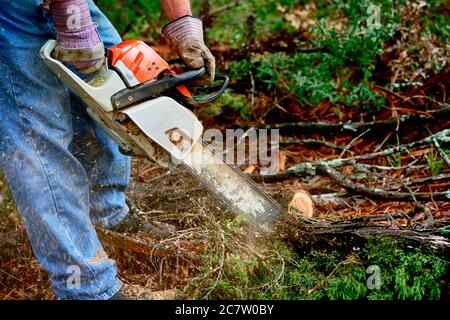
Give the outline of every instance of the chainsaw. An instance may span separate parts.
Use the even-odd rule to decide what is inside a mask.
[[[106,62],[100,71],[83,79],[59,61],[53,58],[52,54],[56,44],[56,40],[49,40],[40,50],[40,56],[53,72],[77,95],[85,102],[89,116],[101,126],[118,144],[121,152],[138,157],[143,157],[161,166],[172,169],[180,164],[235,214],[248,216],[248,221],[264,234],[270,234],[276,220],[284,212],[277,202],[267,195],[248,177],[233,164],[227,163],[222,154],[218,154],[202,140],[203,126],[193,112],[183,105],[190,106],[207,104],[219,98],[226,88],[229,81],[228,77],[221,75],[216,76],[216,80],[222,85],[211,88],[216,90],[204,90],[203,94],[193,95],[186,85],[205,75],[205,69],[191,70],[178,74],[171,70],[169,64],[144,42],[135,40],[128,40],[108,49]]]

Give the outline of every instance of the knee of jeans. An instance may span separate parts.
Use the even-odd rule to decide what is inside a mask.
[[[91,204],[90,218],[92,223],[96,226],[107,229],[111,229],[118,225],[128,214],[129,210],[128,206],[120,208],[111,208],[108,210],[100,209],[96,208]]]

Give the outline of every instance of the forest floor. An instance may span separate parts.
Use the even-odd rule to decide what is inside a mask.
[[[207,244],[209,240],[220,241],[216,234],[217,230],[212,225],[232,219],[232,215],[215,200],[200,184],[181,168],[169,171],[144,160],[133,160],[132,182],[128,191],[129,198],[137,210],[151,222],[166,232],[151,235],[141,234],[116,234],[99,230],[103,242],[111,258],[117,261],[120,272],[120,278],[127,284],[138,285],[149,292],[172,290],[181,290],[177,297],[190,298],[181,291],[194,279],[201,276],[204,272],[200,258],[216,247]],[[316,200],[313,218],[322,219],[352,219],[369,215],[397,215],[401,212],[408,213],[418,206],[424,207],[432,216],[433,223],[437,224],[450,218],[450,202],[437,200],[391,201],[385,197],[378,199],[351,191],[324,174],[313,174],[305,184],[301,174],[280,174],[267,178],[260,176],[257,180],[262,188],[286,209],[294,194],[301,190],[307,190]],[[10,214],[2,215],[0,222],[0,234],[3,242],[10,245],[2,247],[0,259],[0,299],[54,299],[46,273],[35,259],[18,216],[13,210]],[[334,148],[300,145],[282,147],[282,154],[286,154],[289,162],[296,163],[326,159],[339,154]],[[401,228],[414,228],[406,216],[401,218],[384,223],[386,227]],[[353,137],[333,138],[331,142],[342,150]],[[364,145],[365,150],[377,143],[360,137],[353,145]],[[423,214],[413,219],[419,225],[431,218]],[[440,182],[433,185],[438,192],[440,184],[443,191],[449,184]],[[320,198],[321,194],[333,195],[330,197]],[[427,184],[425,191],[431,187]]]
[[[303,5],[290,1],[284,6],[278,1],[211,1],[198,1],[211,49],[217,60],[218,70],[231,76],[230,88],[219,101],[208,107],[194,110],[206,128],[231,129],[280,129],[278,168],[267,176],[261,164],[245,164],[240,167],[293,216],[294,222],[277,226],[277,237],[269,242],[252,240],[241,217],[235,217],[182,168],[169,171],[143,160],[133,159],[132,182],[127,192],[134,209],[155,226],[154,234],[119,234],[98,229],[99,236],[111,258],[117,261],[120,277],[124,283],[144,288],[145,293],[158,291],[183,299],[363,299],[450,299],[449,223],[450,219],[450,84],[448,32],[448,9],[444,1],[427,4],[422,1],[380,1],[383,23],[381,28],[366,28],[367,13],[360,1],[316,1],[312,4]],[[0,299],[54,299],[46,273],[34,257],[23,227],[5,183],[0,180]],[[153,39],[156,50],[169,62],[177,60],[174,52],[159,34],[162,24],[158,7],[146,17],[140,2],[123,17],[122,8],[108,1],[99,1],[125,38]],[[382,289],[377,292],[366,287],[367,270],[379,265],[382,275]],[[306,212],[301,204],[291,200],[305,190],[314,201],[314,212]],[[389,236],[388,240],[372,243],[373,234],[368,235],[361,230]],[[343,221],[343,229],[332,229]]]

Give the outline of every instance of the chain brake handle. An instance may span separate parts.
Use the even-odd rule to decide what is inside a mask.
[[[223,94],[228,86],[229,82],[229,77],[223,74],[219,74],[215,76],[214,84],[207,86],[196,87],[194,91],[195,94],[190,93],[189,95],[185,95],[182,90],[178,90],[174,95],[174,99],[179,99],[187,105],[196,107],[214,102],[216,100]],[[200,78],[200,75],[198,78],[192,79],[190,81]],[[217,84],[218,81],[221,84]],[[202,76],[205,74],[203,72]],[[189,83],[186,84],[189,85]]]

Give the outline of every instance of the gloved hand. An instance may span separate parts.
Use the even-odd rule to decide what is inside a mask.
[[[162,31],[165,37],[169,39],[170,42],[176,46],[178,53],[188,67],[192,69],[198,69],[205,66],[206,72],[204,77],[196,81],[195,84],[202,85],[209,84],[214,81],[215,73],[215,58],[207,47],[204,42],[202,20],[190,16],[185,16],[173,21],[164,27]]]
[[[87,0],[50,0],[49,3],[49,9],[55,25],[56,31],[57,45],[54,52],[55,58],[65,63],[73,66],[81,73],[87,74],[92,73],[100,69],[104,63],[105,57],[104,47],[97,30],[97,25],[92,21]]]

